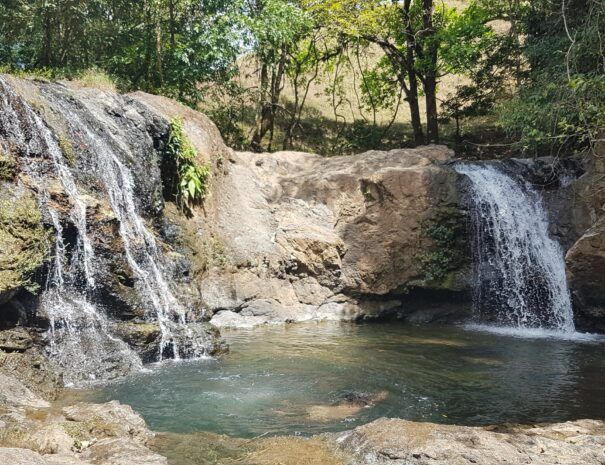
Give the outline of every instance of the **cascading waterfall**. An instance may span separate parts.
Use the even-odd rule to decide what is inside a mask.
[[[64,159],[62,151],[56,138],[36,113],[0,78],[0,111],[4,116],[1,121],[6,141],[20,150],[24,158],[23,170],[37,192],[40,205],[49,215],[56,233],[54,265],[41,300],[42,307],[49,318],[49,357],[64,370],[66,381],[75,382],[122,374],[127,371],[141,367],[140,359],[125,343],[111,335],[106,317],[87,299],[87,294],[94,289],[94,250],[87,234],[86,205],[79,194],[72,174]],[[35,154],[46,154],[51,158],[54,175],[58,178],[70,204],[69,218],[77,233],[75,252],[69,256],[63,239],[64,233],[57,207],[51,200],[42,159],[36,159]],[[115,373],[119,366],[122,373]]]
[[[523,185],[491,164],[460,164],[454,169],[470,179],[471,195],[469,205],[473,230],[473,245],[475,280],[474,304],[476,311],[486,317],[496,316],[499,324],[521,328],[540,328],[565,332],[575,331],[569,292],[566,281],[564,256],[560,245],[549,236],[547,216],[539,195],[529,186]]]
[[[205,355],[205,348],[191,333],[187,325],[186,310],[174,295],[165,275],[164,259],[153,234],[147,227],[135,204],[134,181],[131,170],[121,161],[115,148],[104,139],[109,138],[116,147],[127,150],[108,130],[103,135],[97,134],[90,123],[79,115],[75,108],[71,108],[67,102],[56,102],[64,111],[71,115],[70,123],[96,155],[96,167],[100,178],[105,184],[111,207],[119,223],[119,229],[127,261],[136,276],[139,294],[144,301],[148,310],[148,316],[157,321],[161,334],[159,353],[159,361],[163,359],[167,350],[172,353],[173,359],[179,359],[185,356],[179,344],[179,335],[184,335],[188,342],[188,351],[186,355],[190,357],[200,357]],[[102,127],[111,125],[110,121],[103,121]],[[92,112],[87,116],[93,118]]]

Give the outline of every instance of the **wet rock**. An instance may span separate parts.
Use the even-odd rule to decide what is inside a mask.
[[[566,258],[569,282],[571,287],[580,319],[583,326],[605,332],[605,288],[604,284],[605,268],[605,216],[578,240],[568,252]]]
[[[605,423],[600,421],[582,420],[539,427],[486,428],[411,422],[403,420],[383,418],[346,432],[326,435],[340,450],[351,454],[356,458],[352,463],[371,465],[402,465],[406,464],[429,465],[447,465],[472,463],[480,465],[518,465],[530,463],[541,465],[601,465],[605,460]]]
[[[180,357],[191,358],[207,355],[216,355],[227,351],[226,343],[221,339],[217,327],[208,323],[191,323],[173,327],[172,334],[178,347]],[[154,362],[159,359],[159,346],[161,338],[161,330],[157,323],[120,322],[115,324],[115,333],[134,349],[139,355],[144,363]],[[163,356],[168,357],[173,357],[172,348],[169,346]]]
[[[141,359],[145,363],[152,362],[158,360],[158,346],[161,336],[161,332],[158,324],[155,323],[119,322],[114,325],[114,332],[138,353]]]
[[[218,355],[227,351],[228,349],[225,341],[221,339],[219,330],[213,325],[209,323],[188,323],[190,324],[178,326],[173,333],[181,357],[186,358],[193,358],[210,355]]]
[[[0,350],[7,352],[24,352],[33,346],[34,341],[30,333],[24,328],[13,328],[15,329],[0,331]]]

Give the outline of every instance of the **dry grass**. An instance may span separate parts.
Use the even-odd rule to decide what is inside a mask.
[[[117,85],[115,80],[105,72],[92,68],[84,71],[71,81],[74,86],[78,88],[93,88],[108,92],[117,92]]]

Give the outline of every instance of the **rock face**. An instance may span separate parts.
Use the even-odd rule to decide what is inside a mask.
[[[51,83],[0,76],[0,268],[0,330],[18,325],[45,329],[65,314],[74,323],[91,326],[85,320],[92,309],[102,316],[95,321],[99,332],[113,332],[113,322],[127,322],[128,332],[136,336],[127,339],[146,361],[156,361],[161,355],[158,348],[165,347],[165,328],[172,322],[187,320],[191,327],[173,331],[183,356],[213,352],[219,348],[216,331],[199,325],[205,318],[191,249],[186,247],[186,235],[182,230],[185,214],[170,206],[171,218],[164,214],[165,204],[173,198],[162,183],[167,156],[165,148],[170,129],[169,120],[163,118],[133,97],[57,83]],[[61,285],[66,299],[53,314],[41,290]],[[160,312],[165,312],[161,338],[157,330],[144,341],[139,337],[151,323],[157,326]],[[173,315],[172,298],[168,293],[178,295],[179,315]],[[123,368],[112,367],[113,373],[121,373],[138,364],[128,362]],[[69,340],[73,334],[57,336],[57,341]],[[77,314],[71,315],[69,308],[78,307]],[[10,347],[3,347],[4,352],[17,352]],[[132,329],[137,325],[142,325],[140,332]],[[86,263],[86,254],[95,258]],[[158,289],[155,295],[146,289]],[[155,280],[147,285],[148,276]],[[44,341],[38,336],[36,345]],[[89,236],[84,244],[83,233]],[[70,326],[60,322],[57,327]]]
[[[579,239],[568,252],[567,259],[570,284],[574,293],[581,318],[590,318],[588,325],[605,332],[605,217],[603,217]]]
[[[200,159],[214,166],[209,197],[187,222],[187,244],[203,272],[198,281],[204,307],[213,316],[212,323],[220,327],[249,327],[257,324],[329,319],[346,320],[390,314],[405,317],[418,314],[416,291],[424,289],[443,290],[447,301],[467,288],[462,274],[466,251],[459,241],[463,227],[459,213],[456,183],[458,175],[446,165],[454,154],[445,147],[432,146],[411,150],[377,151],[346,157],[325,158],[317,155],[296,152],[262,153],[236,153],[225,147],[215,127],[202,115],[162,97],[136,93],[132,97],[167,120],[178,116],[184,119],[186,131],[200,154]],[[453,230],[452,240],[440,241],[431,233],[438,224]],[[436,319],[455,312],[451,306],[441,313],[435,312],[417,318]]]
[[[482,428],[412,422],[396,419],[380,419],[348,432],[329,435],[334,444],[340,449],[351,454],[355,458],[347,463],[370,465],[462,465],[470,463],[480,465],[515,465],[519,464],[566,465],[599,465],[605,462],[605,423],[600,421],[582,420],[539,427]]]
[[[600,142],[594,149],[587,172],[577,183],[581,198],[581,205],[588,210],[591,225],[570,249],[566,257],[569,283],[574,301],[574,307],[579,325],[583,328],[605,332],[605,160],[605,142]]]
[[[22,383],[26,389],[45,400],[53,400],[63,385],[61,377],[50,365],[48,361],[39,348],[41,344],[39,334],[35,331],[30,331],[18,327],[10,330],[0,331],[0,376],[4,376]],[[7,392],[6,395],[16,395],[16,394]]]
[[[229,175],[215,192],[218,198],[211,213],[214,217],[210,224],[216,225],[213,235],[225,251],[227,265],[211,271],[202,282],[204,301],[208,308],[219,313],[213,321],[220,325],[254,324],[259,321],[326,319],[353,319],[406,311],[406,293],[422,288],[462,290],[464,285],[454,273],[460,270],[463,255],[457,243],[437,244],[429,232],[432,225],[447,223],[459,233],[460,226],[457,214],[456,175],[442,165],[453,155],[445,147],[429,147],[423,149],[368,153],[355,156],[326,159],[312,154],[286,152],[271,154],[233,153]],[[432,253],[438,252],[440,247],[449,247],[459,254],[459,261],[430,262]],[[240,322],[232,315],[228,318],[219,315],[224,311],[236,311],[244,319]],[[429,265],[440,267],[441,275],[435,280],[429,273]]]

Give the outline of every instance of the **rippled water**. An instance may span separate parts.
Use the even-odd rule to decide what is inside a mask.
[[[605,342],[603,338],[587,336],[574,339],[558,339],[556,334],[519,337],[505,333],[499,334],[475,328],[400,325],[391,323],[358,325],[322,324],[270,327],[224,333],[232,351],[218,360],[201,360],[185,362],[166,362],[94,394],[95,400],[118,399],[133,406],[155,430],[177,432],[211,431],[241,437],[252,437],[264,434],[309,434],[347,429],[383,416],[438,422],[475,425],[510,422],[519,423],[605,417]],[[352,393],[368,395],[359,403],[351,403]]]

